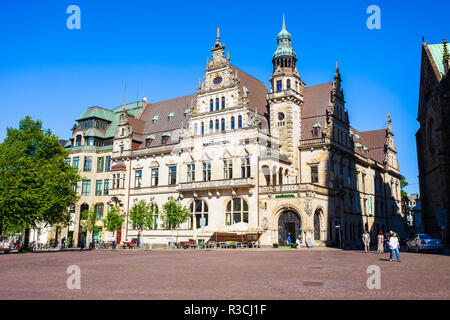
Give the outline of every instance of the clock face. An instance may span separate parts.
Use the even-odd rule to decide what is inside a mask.
[[[284,120],[285,116],[284,117],[284,113],[280,113],[278,114],[278,118],[280,121]]]
[[[215,79],[214,77],[213,83],[216,84],[220,84],[222,82],[222,78],[220,77],[216,77]]]

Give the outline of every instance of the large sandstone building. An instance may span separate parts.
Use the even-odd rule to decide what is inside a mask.
[[[450,117],[450,80],[448,75],[450,58],[448,43],[444,40],[443,44],[428,44],[423,40],[422,51],[418,119],[420,127],[416,134],[419,171],[420,194],[422,207],[422,220],[424,232],[437,234],[442,236],[450,244],[450,234],[448,230],[448,220],[450,209],[450,127],[448,121]]]
[[[291,45],[291,36],[284,25],[277,38],[277,48],[273,56],[273,69],[269,90],[263,83],[232,64],[221,40],[219,31],[196,91],[190,95],[156,103],[140,101],[108,110],[98,107],[89,108],[78,119],[67,147],[71,150],[68,161],[79,169],[85,180],[77,187],[81,194],[80,201],[72,208],[74,222],[69,228],[75,244],[87,234],[80,224],[80,213],[93,207],[100,219],[105,216],[109,205],[119,205],[127,221],[117,237],[122,241],[137,237],[138,233],[126,215],[138,201],[145,200],[155,208],[153,227],[142,231],[142,242],[167,245],[173,234],[161,226],[162,206],[171,198],[177,199],[192,212],[192,216],[177,232],[178,240],[208,239],[216,232],[246,232],[256,234],[261,244],[284,243],[288,234],[295,238],[300,234],[314,245],[336,245],[341,242],[348,244],[359,241],[365,228],[372,232],[395,230],[400,231],[402,227],[402,215],[400,201],[400,175],[390,118],[388,128],[362,132],[351,126],[345,103],[340,73],[337,64],[333,81],[320,85],[307,87],[299,72],[296,54]],[[101,223],[94,237],[98,238],[101,233]],[[104,239],[111,234],[103,232]]]

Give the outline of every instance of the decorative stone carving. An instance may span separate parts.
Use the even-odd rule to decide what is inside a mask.
[[[308,216],[309,214],[309,217],[312,213],[312,200],[310,199],[306,199],[305,202],[304,209]]]

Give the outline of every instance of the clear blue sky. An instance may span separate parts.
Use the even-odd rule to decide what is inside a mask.
[[[153,102],[194,93],[216,35],[216,27],[220,26],[222,40],[227,46],[233,64],[268,84],[272,69],[271,58],[276,48],[276,35],[281,30],[282,14],[286,14],[286,25],[293,38],[292,42],[299,60],[298,67],[301,76],[308,86],[331,81],[335,70],[335,60],[339,61],[345,95],[352,125],[362,131],[387,127],[387,112],[391,113],[401,171],[409,183],[408,192],[419,192],[415,134],[418,127],[417,114],[422,34],[428,43],[441,43],[444,37],[450,38],[449,1],[324,1],[218,1],[197,2],[189,1],[120,1],[76,0],[67,1],[1,0],[0,5],[0,30],[2,42],[0,53],[0,140],[4,139],[7,126],[17,126],[21,118],[28,114],[43,121],[45,125],[62,139],[69,138],[74,121],[86,108],[95,105],[110,108],[120,105],[123,101],[124,81],[127,81],[127,101],[136,100],[138,80],[140,83],[140,98],[146,97]],[[75,4],[81,8],[81,30],[70,30],[66,28],[67,6]],[[368,30],[366,8],[374,3],[381,8],[381,30]]]

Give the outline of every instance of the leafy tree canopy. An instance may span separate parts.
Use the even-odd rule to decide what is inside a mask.
[[[181,224],[187,221],[191,214],[188,208],[182,206],[180,202],[172,199],[164,204],[163,207],[164,214],[162,216],[163,226],[165,229],[169,229],[173,230],[180,227]]]
[[[135,204],[130,211],[129,216],[130,218],[133,223],[134,227],[136,227],[139,229],[144,229],[145,227],[150,228],[152,227],[153,219],[153,215],[152,217],[153,211],[151,205],[144,200],[142,200]]]
[[[65,149],[61,147],[57,137],[48,129],[42,129],[42,122],[28,116],[19,122],[19,128],[7,128],[7,135],[4,141],[0,145],[0,231],[31,229],[43,224],[53,225],[58,224],[67,225],[70,221],[70,215],[67,208],[78,200],[78,196],[72,185],[80,181],[80,177],[71,166],[65,163],[68,153]]]
[[[124,219],[122,215],[120,215],[120,208],[117,206],[112,206],[109,210],[106,217],[103,221],[104,226],[107,231],[115,232],[116,231],[121,228],[124,221]]]

